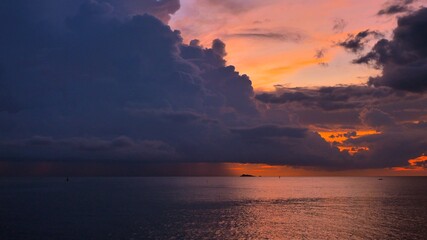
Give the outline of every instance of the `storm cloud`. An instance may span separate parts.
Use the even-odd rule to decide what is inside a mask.
[[[167,10],[172,1],[145,3],[140,6],[151,14],[136,15],[119,10],[137,2],[107,1],[85,1],[75,8],[75,14],[67,13],[60,25],[50,18],[42,19],[43,12],[28,1],[8,1],[3,3],[1,19],[2,28],[0,65],[1,69],[0,82],[2,86],[0,90],[0,152],[3,161],[61,161],[70,162],[105,161],[136,162],[256,162],[310,166],[332,165],[331,161],[341,161],[345,156],[315,133],[286,120],[276,123],[262,117],[264,109],[258,106],[249,76],[236,72],[235,67],[227,64],[224,58],[226,54],[225,43],[218,39],[214,40],[209,48],[201,47],[196,39],[185,45],[179,33],[166,25],[163,13],[172,13],[176,10],[164,11],[158,4],[163,4]],[[21,11],[11,13],[12,8]]]
[[[397,26],[394,30],[392,40],[382,39],[377,42],[370,52],[355,60],[354,63],[359,64],[369,64],[382,69],[382,75],[369,78],[369,84],[375,86],[387,86],[396,89],[417,92],[422,92],[427,90],[427,46],[425,43],[427,40],[427,33],[425,29],[427,28],[427,8],[422,8],[406,16],[398,17]]]
[[[130,163],[237,162],[347,169],[355,167],[404,166],[403,158],[418,154],[422,147],[410,148],[404,156],[393,162],[377,162],[375,153],[353,157],[329,143],[308,126],[314,124],[334,125],[338,122],[377,127],[392,134],[386,126],[398,125],[403,113],[393,111],[392,104],[424,105],[425,100],[423,96],[393,88],[386,84],[372,83],[372,86],[343,86],[315,88],[278,88],[276,92],[255,93],[249,76],[240,73],[226,62],[226,43],[218,39],[213,40],[211,46],[203,47],[197,39],[185,44],[179,31],[171,29],[167,24],[169,17],[179,9],[179,1],[117,1],[113,0],[85,1],[45,1],[41,4],[24,1],[2,1],[0,11],[0,49],[2,53],[0,59],[0,153],[3,162],[43,162]],[[356,138],[354,133],[349,133],[355,144],[368,144],[374,149],[382,149],[368,138]],[[366,37],[375,34],[369,31],[355,39],[356,47],[364,42]],[[425,140],[420,136],[407,135],[403,129],[399,131],[406,139],[417,138],[421,143]],[[406,31],[413,31],[405,27],[395,31],[395,38]],[[402,20],[402,24],[413,25],[414,19]],[[389,115],[394,124],[386,121]],[[419,43],[416,37],[412,44]],[[357,159],[364,159],[362,164]]]
[[[275,92],[262,93],[256,94],[256,99],[268,105],[268,113],[275,114],[286,112],[294,117],[295,121],[304,126],[311,126],[332,133],[338,129],[347,129],[347,133],[333,134],[328,137],[333,140],[338,137],[348,139],[343,142],[335,142],[331,143],[338,147],[343,147],[355,151],[351,157],[347,157],[345,161],[335,163],[336,168],[385,168],[395,166],[408,166],[408,160],[421,156],[427,151],[426,144],[427,139],[425,121],[414,121],[414,119],[423,119],[426,114],[427,96],[420,94],[407,92],[387,87],[377,87],[364,85],[356,86],[345,86],[326,87],[316,88],[294,88],[278,87]],[[357,135],[360,129],[368,129],[375,130],[377,134],[370,134],[366,136]]]

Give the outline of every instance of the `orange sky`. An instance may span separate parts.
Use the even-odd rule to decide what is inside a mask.
[[[287,166],[274,166],[263,164],[248,164],[230,163],[225,164],[231,175],[238,176],[242,174],[250,174],[255,176],[272,177],[283,176],[281,177],[292,176],[427,176],[427,169],[419,167],[417,168],[399,168],[377,169],[348,170],[333,171],[329,170],[325,170],[313,168],[299,168]],[[427,159],[423,160],[427,162]]]
[[[339,131],[330,131],[318,132],[323,139],[332,144],[334,143],[338,145],[336,146],[342,151],[347,151],[351,154],[355,154],[359,151],[367,151],[370,149],[365,146],[351,146],[344,144],[344,140],[350,139],[344,135],[351,131],[352,130],[342,131],[343,130]],[[365,136],[377,134],[381,134],[382,133],[375,131],[377,130],[358,130],[353,138],[359,138]]]
[[[395,17],[379,17],[375,15],[386,1],[355,0],[265,0],[261,1],[253,0],[182,0],[180,10],[172,17],[171,26],[181,31],[185,42],[195,38],[199,39],[203,45],[208,46],[213,39],[219,38],[226,42],[228,55],[227,59],[229,63],[236,66],[239,71],[250,76],[256,90],[272,90],[275,83],[293,87],[334,85],[339,84],[358,84],[365,83],[369,75],[376,75],[379,71],[362,66],[349,63],[355,56],[333,45],[338,41],[344,40],[348,33],[357,33],[366,29],[379,30],[388,37],[396,23]],[[345,23],[341,29],[333,29],[334,23],[342,19]],[[324,49],[324,56],[319,59],[315,59],[316,51]],[[422,0],[417,3],[423,5],[427,0]],[[248,37],[248,34],[257,34],[257,36]],[[318,63],[328,63],[327,67]]]

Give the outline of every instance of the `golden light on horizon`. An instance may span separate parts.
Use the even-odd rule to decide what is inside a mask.
[[[331,176],[427,176],[427,168],[413,167],[415,168],[390,168],[368,169],[361,169],[357,170],[353,169],[348,170],[344,169],[340,170],[329,170],[313,167],[295,167],[284,165],[254,164],[256,163],[224,163],[225,170],[226,168],[231,176],[239,176],[243,174],[248,174],[260,177],[301,177],[324,176],[324,177]],[[426,162],[423,164],[427,164],[427,155],[422,158],[418,158],[411,161],[412,164],[419,163],[419,161]]]
[[[422,156],[412,159],[408,160],[409,165],[405,167],[394,167],[393,170],[396,171],[425,171],[427,166],[427,157],[426,155],[422,155]]]

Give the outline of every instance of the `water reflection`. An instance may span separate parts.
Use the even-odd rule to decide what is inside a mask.
[[[65,188],[63,180],[47,179],[35,181],[14,180],[0,182],[0,223],[7,228],[0,233],[0,239],[31,239],[24,236],[35,236],[32,239],[76,239],[80,238],[103,239],[426,239],[427,231],[424,226],[427,219],[427,178],[386,178],[382,181],[372,178],[319,177],[321,178],[150,178],[73,179]]]

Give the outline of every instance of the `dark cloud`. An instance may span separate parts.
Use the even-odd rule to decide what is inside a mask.
[[[18,162],[33,161],[98,162],[251,162],[308,166],[332,166],[331,161],[337,161],[346,156],[324,141],[320,136],[283,119],[278,124],[264,117],[263,109],[254,99],[255,95],[249,77],[236,71],[235,67],[226,64],[225,42],[214,40],[211,47],[203,48],[196,39],[185,45],[178,31],[174,31],[157,18],[147,14],[131,16],[117,10],[129,6],[121,1],[84,1],[70,13],[59,23],[50,19],[38,20],[43,11],[37,12],[29,2],[8,1],[2,4],[0,47],[1,84],[0,95],[0,154],[3,160]],[[147,2],[142,4],[145,9],[150,9]],[[10,11],[24,7],[22,12]]]
[[[26,14],[2,15],[3,34],[1,40],[3,53],[0,62],[2,68],[0,96],[3,100],[0,108],[3,137],[7,139],[30,137],[27,135],[42,135],[58,139],[65,139],[85,135],[101,139],[108,136],[126,135],[131,138],[139,138],[149,141],[163,141],[156,138],[166,139],[168,134],[166,127],[157,133],[163,127],[172,124],[182,125],[195,120],[200,126],[210,127],[212,122],[199,120],[203,116],[207,119],[233,116],[237,119],[241,109],[248,112],[256,113],[252,99],[252,87],[248,77],[239,75],[232,67],[226,67],[223,58],[225,52],[223,43],[215,40],[211,49],[197,49],[204,54],[199,59],[205,59],[204,65],[197,65],[190,61],[186,61],[180,54],[181,38],[178,32],[174,31],[155,18],[148,15],[138,15],[126,20],[116,18],[112,5],[102,2],[89,1],[82,4],[75,15],[67,18],[64,31],[50,29],[42,23],[36,23]],[[137,113],[146,112],[151,109],[164,109],[165,115],[145,114],[153,117],[143,118]],[[215,79],[203,78],[203,74],[208,71],[215,72],[224,85],[215,85]],[[228,91],[227,84],[238,89],[246,89],[233,97]],[[7,7],[17,7],[15,2],[8,2]],[[155,117],[169,120],[155,122]],[[10,21],[16,22],[13,28],[9,27]],[[180,134],[177,129],[169,134]],[[200,129],[187,132],[196,134]]]
[[[409,6],[416,1],[414,0],[399,0],[397,1],[387,3],[385,7],[379,11],[378,11],[377,15],[391,15],[408,12],[412,10],[413,9]]]
[[[144,1],[138,0],[125,0],[127,1],[119,0],[105,0],[118,8],[118,13],[124,12],[123,13],[132,15],[148,13],[160,19],[165,22],[169,22],[171,15],[178,11],[180,8],[180,0],[142,0]]]
[[[382,34],[377,31],[372,31],[368,29],[367,30],[360,32],[359,33],[355,35],[351,34],[348,35],[347,39],[341,42],[338,42],[337,45],[342,47],[349,51],[354,52],[352,53],[357,53],[363,50],[364,50],[366,43],[368,43],[371,39],[371,37],[375,38],[379,38],[383,36]]]
[[[358,138],[353,138],[346,141],[346,143],[353,145],[361,145],[369,148],[369,151],[361,151],[355,154],[356,163],[361,168],[365,168],[368,166],[376,168],[382,168],[392,166],[408,166],[408,160],[416,158],[426,153],[427,147],[426,129],[420,130],[413,130],[409,128],[398,128],[396,129],[391,129],[384,131],[380,134],[365,136]],[[375,158],[375,162],[371,160]]]
[[[365,124],[369,124],[380,130],[380,133],[373,135],[362,136],[355,138],[350,138],[344,142],[345,145],[354,146],[363,146],[369,149],[368,151],[357,151],[353,157],[354,163],[354,167],[363,168],[369,167],[376,168],[387,168],[390,166],[400,166],[405,167],[409,165],[408,160],[417,158],[423,155],[427,152],[427,136],[426,138],[427,129],[424,122],[399,124],[395,122],[391,115],[380,110],[376,109],[370,109],[361,113],[361,117]]]
[[[427,97],[420,94],[398,91],[388,87],[356,86],[336,86],[324,88],[294,88],[278,87],[275,93],[263,93],[256,95],[257,99],[268,105],[268,111],[288,111],[297,116],[296,121],[304,126],[315,126],[332,132],[342,129],[372,129],[377,130],[377,134],[364,136],[355,131],[349,131],[343,134],[331,134],[329,138],[344,137],[348,139],[343,142],[333,142],[332,146],[341,146],[352,150],[354,156],[346,157],[340,156],[343,160],[334,163],[336,168],[381,168],[393,166],[408,166],[408,160],[424,155],[427,150],[427,125],[422,120],[414,124],[414,119],[422,119],[426,117],[425,107],[427,103]]]
[[[427,90],[427,47],[425,43],[427,40],[427,35],[425,30],[427,26],[427,8],[423,8],[406,16],[398,18],[398,25],[394,30],[392,40],[382,39],[377,42],[370,52],[355,60],[354,63],[359,64],[369,64],[382,69],[382,75],[369,78],[369,84],[375,86],[388,86],[397,89],[415,92],[422,92]]]
[[[416,124],[407,122],[416,119],[422,119],[426,116],[425,107],[427,103],[427,99],[424,95],[402,92],[386,87],[358,86],[336,86],[332,87],[312,89],[278,87],[275,93],[264,93],[256,95],[257,99],[267,104],[269,111],[290,111],[297,116],[297,121],[304,126],[313,125],[333,132],[340,129],[374,129],[378,131],[376,135],[358,136],[357,131],[350,131],[344,134],[332,134],[329,138],[344,137],[348,139],[342,143],[332,143],[333,146],[342,146],[353,150],[354,155],[342,161],[335,163],[336,168],[381,168],[393,166],[408,166],[408,160],[421,156],[426,153],[427,131],[427,126],[422,120]]]
[[[208,88],[208,96],[205,107],[210,107],[208,108],[204,108],[214,111],[221,111],[230,117],[232,112],[230,110],[240,113],[252,115],[257,114],[257,109],[253,100],[254,94],[250,79],[247,75],[241,75],[236,71],[234,66],[226,66],[224,58],[226,56],[225,45],[221,40],[215,39],[212,44],[212,48],[208,49],[204,49],[199,46],[196,41],[192,41],[190,45],[181,45],[181,56],[185,59],[197,66],[201,69],[200,75],[204,80],[205,87]],[[222,104],[225,106],[221,109],[218,104]],[[213,97],[218,95],[221,97]]]
[[[427,129],[427,122],[425,121],[419,121],[415,123],[408,123],[404,125],[405,127],[413,129],[418,129],[420,130]]]
[[[265,126],[261,126],[249,128],[241,128],[231,129],[232,132],[249,139],[261,138],[278,137],[302,138],[306,135],[307,129],[301,128],[287,127],[283,127],[275,125],[263,125]]]
[[[365,124],[365,125],[376,129],[380,129],[386,127],[393,127],[395,126],[395,122],[393,118],[388,114],[380,110],[376,109],[364,109],[360,114],[360,118],[363,124]]]
[[[371,105],[377,102],[382,102],[391,97],[396,96],[398,93],[389,88],[374,88],[363,86],[338,86],[334,87],[308,88],[280,88],[274,93],[261,93],[256,96],[256,99],[264,103],[283,104],[295,104],[298,106],[303,106],[304,108],[319,109],[326,111],[332,111],[346,109],[360,109],[367,105]]]
[[[109,11],[111,15],[117,18],[124,19],[137,15],[141,15],[146,13],[154,16],[166,23],[170,18],[170,16],[180,9],[180,0],[164,0],[160,1],[156,0],[124,0],[65,0],[45,0],[36,2],[29,0],[20,0],[11,5],[9,0],[2,3],[0,10],[4,18],[7,16],[12,18],[17,17],[35,22],[49,26],[62,27],[65,22],[64,20],[75,15],[77,11],[81,8],[82,11],[92,11],[93,14],[97,11]],[[95,8],[96,5],[100,6],[102,8]]]
[[[391,6],[387,6],[385,9],[381,9],[377,14],[378,15],[391,15],[399,13],[401,13],[409,11],[409,10],[408,6],[404,5],[389,5]]]
[[[143,160],[148,162],[153,161],[160,161],[164,159],[173,159],[178,158],[175,149],[166,143],[161,141],[149,140],[134,140],[126,136],[121,136],[111,139],[93,137],[87,138],[81,137],[77,137],[57,139],[52,137],[38,136],[34,136],[26,139],[2,141],[0,145],[0,151],[5,160],[32,161],[65,161],[72,162],[76,160],[80,162],[84,160],[87,161],[97,160],[108,161],[139,161]]]
[[[32,1],[4,1],[0,10],[0,52],[0,150],[1,160],[16,163],[34,162],[95,163],[124,163],[240,162],[335,168],[371,167],[388,165],[368,155],[363,155],[363,164],[324,140],[318,133],[309,130],[307,126],[314,124],[328,126],[362,124],[359,115],[366,108],[387,112],[397,123],[405,113],[392,108],[393,103],[399,106],[411,105],[416,110],[425,106],[425,99],[419,95],[397,91],[387,87],[345,86],[316,88],[278,88],[276,92],[255,95],[250,78],[225,62],[226,44],[217,38],[209,48],[202,47],[196,39],[185,45],[178,30],[174,31],[164,23],[177,6],[175,1],[82,1],[71,2],[49,1],[37,5]],[[399,127],[401,133],[408,139],[424,141],[421,137],[409,136]],[[421,148],[413,147],[405,156],[417,155]],[[136,12],[123,10],[138,3],[141,8]],[[365,114],[364,123],[374,125],[375,121]],[[361,143],[374,146],[365,137]],[[388,134],[392,134],[390,128],[380,128]],[[355,140],[354,133],[349,132],[348,136]],[[137,12],[150,12],[141,16]],[[402,160],[393,163],[403,164]],[[380,122],[384,125],[384,117]]]
[[[315,125],[321,128],[342,128],[347,129],[352,128],[363,127],[359,118],[360,112],[366,109],[378,109],[391,115],[396,122],[406,122],[424,118],[427,114],[425,107],[427,103],[427,96],[419,94],[396,90],[388,87],[378,87],[359,85],[351,85],[349,86],[321,87],[322,88],[287,88],[282,86],[278,86],[275,92],[266,92],[257,94],[256,99],[269,107],[267,113],[272,120],[276,115],[278,119],[291,118],[293,121],[303,125]]]

